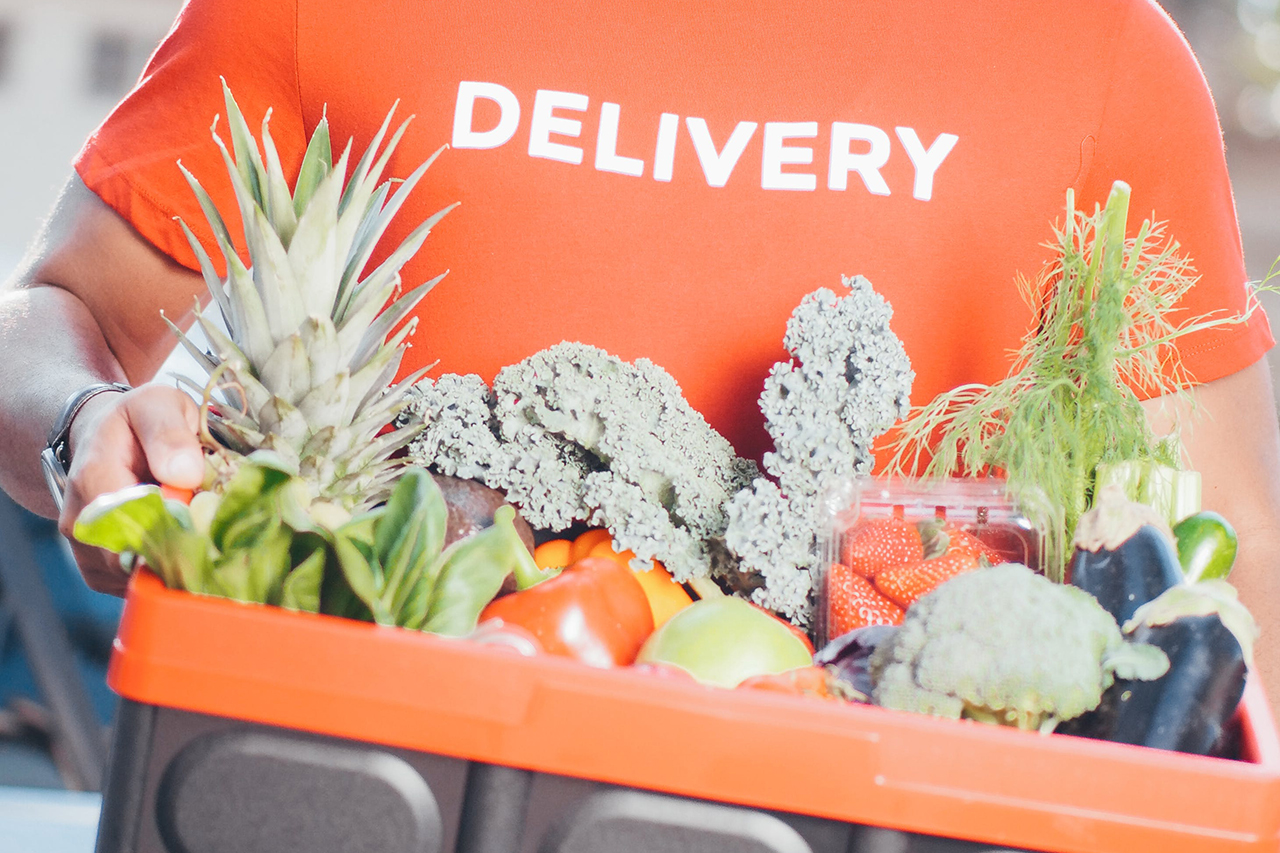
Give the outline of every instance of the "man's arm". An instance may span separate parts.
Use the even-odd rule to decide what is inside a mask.
[[[55,509],[44,485],[39,459],[47,433],[69,394],[92,383],[110,381],[141,385],[153,376],[175,344],[160,311],[181,323],[189,318],[195,295],[204,289],[200,276],[178,265],[154,248],[73,175],[22,267],[0,292],[0,436],[0,488],[32,510],[52,517]],[[67,501],[59,523],[65,534],[83,505],[99,494],[141,481],[162,481],[189,488],[199,484],[203,467],[195,435],[196,407],[183,392],[158,385],[94,397],[73,420]],[[77,557],[88,581],[96,588],[119,593],[125,576],[97,549],[77,548]]]
[[[1235,527],[1239,540],[1238,560],[1230,578],[1263,631],[1255,649],[1257,671],[1270,694],[1274,708],[1280,708],[1280,548],[1280,431],[1270,370],[1264,358],[1244,370],[1198,387],[1194,393],[1195,407],[1163,397],[1144,404],[1154,428],[1162,435],[1172,426],[1175,411],[1181,418],[1183,442],[1190,466],[1202,474],[1204,507],[1220,513]]]

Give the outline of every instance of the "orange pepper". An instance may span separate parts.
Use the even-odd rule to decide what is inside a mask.
[[[756,676],[746,679],[738,685],[738,689],[755,689],[794,695],[811,696],[827,699],[832,698],[828,683],[828,675],[825,669],[819,666],[806,666],[780,673]]]
[[[573,542],[569,559],[569,563],[588,556],[593,548],[601,542],[611,542],[612,537],[607,529],[600,528],[586,531],[577,537]]]
[[[563,568],[572,562],[570,557],[573,542],[566,539],[558,539],[545,542],[535,548],[533,556],[537,566],[542,569]]]

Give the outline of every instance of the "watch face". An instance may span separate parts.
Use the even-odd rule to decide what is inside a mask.
[[[66,489],[66,472],[56,453],[53,448],[45,448],[41,454],[41,465],[47,486],[59,512],[63,510],[65,487]]]

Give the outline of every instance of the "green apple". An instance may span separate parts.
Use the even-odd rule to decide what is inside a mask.
[[[812,664],[811,652],[787,624],[742,599],[723,596],[698,601],[678,612],[652,634],[641,649],[636,662],[672,665],[685,670],[702,683],[729,688],[736,687],[742,680],[759,675],[775,674]]]

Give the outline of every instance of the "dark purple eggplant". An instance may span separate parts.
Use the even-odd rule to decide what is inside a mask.
[[[875,686],[870,673],[870,658],[877,647],[891,638],[898,630],[898,626],[874,625],[859,628],[842,635],[823,646],[814,656],[814,664],[827,668],[835,679],[845,684],[861,697],[870,697]]]
[[[1123,629],[1134,640],[1160,647],[1171,661],[1167,674],[1148,683],[1119,680],[1105,693],[1099,708],[1058,728],[1060,732],[1203,755],[1214,753],[1237,709],[1252,660],[1252,644],[1257,635],[1257,625],[1231,585],[1221,580],[1210,580],[1176,586],[1141,608]]]
[[[1075,550],[1069,569],[1070,582],[1094,596],[1122,625],[1131,618],[1138,608],[1184,580],[1173,537],[1164,523],[1149,507],[1128,501],[1119,489],[1107,488],[1100,492],[1094,506],[1081,520],[1075,535]]]
[[[1118,680],[1106,691],[1099,708],[1059,728],[1060,732],[1199,755],[1209,754],[1237,709],[1244,690],[1247,668],[1241,645],[1216,614],[1180,617],[1168,625],[1140,626],[1131,634],[1134,641],[1153,644],[1164,650],[1170,660],[1170,671],[1155,681]]]

